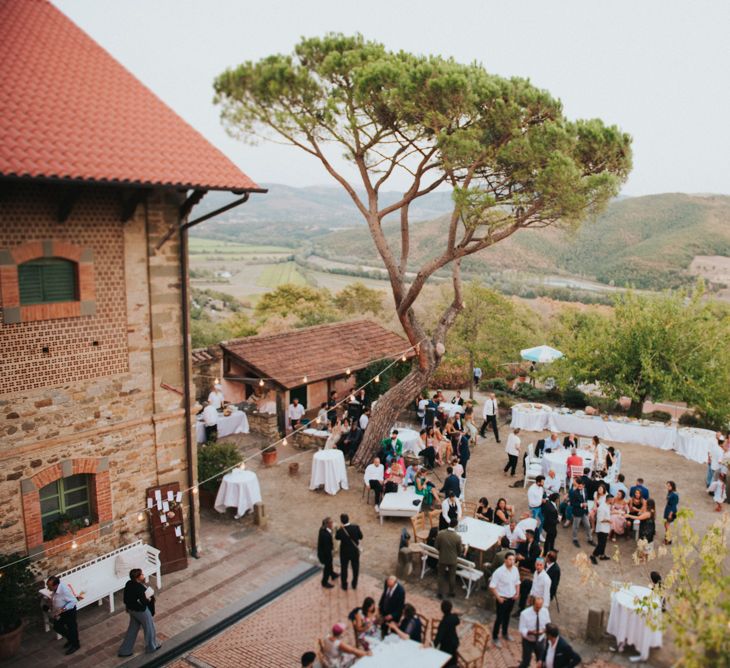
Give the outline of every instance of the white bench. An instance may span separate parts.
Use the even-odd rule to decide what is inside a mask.
[[[463,585],[466,590],[466,598],[469,598],[473,584],[481,579],[484,574],[481,570],[477,569],[475,563],[463,558],[458,558],[456,574],[462,581]],[[422,567],[420,579],[424,579],[427,568],[427,558],[439,559],[439,553],[437,549],[424,543],[416,543],[414,547],[416,547],[422,552]]]
[[[122,590],[129,579],[129,571],[133,568],[141,568],[147,577],[155,575],[158,590],[162,588],[159,550],[140,541],[135,542],[57,574],[61,581],[69,585],[79,598],[77,610],[97,602],[100,606],[108,596],[110,613],[114,612],[114,593]],[[45,616],[45,631],[49,630],[48,618]],[[48,591],[44,589],[40,593],[48,596]]]

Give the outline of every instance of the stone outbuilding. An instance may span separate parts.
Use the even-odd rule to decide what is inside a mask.
[[[234,191],[239,203],[261,189],[49,1],[0,2],[0,264],[0,552],[31,554],[45,573],[61,570],[139,539],[152,540],[146,516],[138,517],[150,488],[174,483],[185,491],[196,483],[196,448],[190,411],[192,396],[188,315],[187,235],[192,207],[210,190]],[[195,551],[197,542],[195,496],[190,490],[182,498],[186,544]]]

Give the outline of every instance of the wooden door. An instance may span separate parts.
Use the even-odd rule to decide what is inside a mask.
[[[154,547],[160,550],[161,572],[165,574],[187,568],[187,554],[182,507],[182,496],[180,492],[178,482],[153,487],[148,488],[146,492],[148,510]]]

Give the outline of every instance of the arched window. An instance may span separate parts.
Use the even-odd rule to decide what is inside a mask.
[[[77,263],[63,258],[52,257],[36,259],[18,265],[18,275],[20,299],[21,306],[47,303],[75,301],[78,297]]]
[[[88,474],[75,474],[55,481],[43,487],[39,491],[41,510],[41,518],[44,540],[49,540],[68,532],[73,525],[81,526],[94,522],[91,517],[92,507],[91,500],[92,476]]]

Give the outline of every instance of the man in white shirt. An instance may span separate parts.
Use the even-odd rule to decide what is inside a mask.
[[[288,409],[288,416],[290,423],[291,429],[294,430],[298,427],[301,419],[305,413],[305,409],[303,405],[299,404],[298,398],[294,398]]]
[[[529,597],[534,599],[538,597],[542,599],[545,608],[549,608],[551,600],[550,592],[552,581],[545,569],[545,561],[541,556],[535,560],[535,571],[533,575],[532,585],[529,592]],[[550,621],[549,616],[547,621]]]
[[[215,384],[213,388],[209,394],[208,398],[208,402],[212,404],[216,410],[222,408],[225,402],[224,395],[222,391],[222,386],[219,384]]]
[[[545,626],[551,621],[548,606],[544,604],[542,597],[536,596],[531,607],[527,607],[520,615],[519,622],[519,629],[522,640],[522,658],[519,668],[528,668],[533,654],[539,662],[544,648]]]
[[[50,576],[45,584],[51,593],[51,615],[53,619],[53,627],[56,632],[66,638],[67,642],[64,647],[67,655],[75,653],[80,647],[76,614],[78,601],[76,597],[69,586],[61,581],[57,576]]]
[[[523,529],[517,525],[517,521],[513,515],[508,525],[504,526],[503,534],[509,541],[511,549],[516,549],[519,543],[526,541],[526,535]]]
[[[417,415],[420,419],[422,429],[425,425],[425,417],[426,407],[428,404],[428,398],[423,397],[418,401],[417,411]]]
[[[548,497],[554,493],[559,493],[561,486],[561,481],[557,477],[554,469],[549,469],[548,474],[543,483],[545,491]]]
[[[507,474],[508,470],[511,470],[511,476],[514,477],[521,447],[521,440],[518,435],[520,432],[520,428],[515,428],[512,433],[508,436],[507,442],[505,447],[505,451],[508,456],[508,461],[503,470],[505,475]]]
[[[487,427],[491,425],[495,438],[496,442],[500,443],[497,421],[498,413],[498,404],[496,396],[494,393],[490,393],[485,400],[483,410],[483,422],[480,431],[480,436],[484,439]]]
[[[545,496],[544,484],[545,476],[538,475],[534,483],[529,487],[527,492],[529,509],[532,518],[537,520],[537,526],[535,532],[538,537],[540,537],[542,520],[542,507]]]
[[[369,422],[370,408],[368,406],[363,412],[359,418],[359,426],[364,432],[367,427]]]
[[[624,492],[624,499],[628,500],[629,496],[629,490],[625,484],[625,478],[624,474],[619,473],[617,477],[617,481],[609,484],[609,487],[611,496],[615,498],[617,494],[620,490]]]
[[[557,432],[551,432],[550,437],[545,440],[544,448],[544,452],[547,453],[559,450],[563,448],[561,441]]]
[[[371,464],[366,467],[364,474],[364,483],[374,491],[375,499],[375,509],[378,513],[380,501],[382,497],[384,476],[385,469],[378,457],[376,457]]]
[[[217,429],[218,413],[216,408],[212,403],[207,402],[202,412],[203,421],[205,428],[206,442],[217,440]]]
[[[480,382],[480,380],[482,376],[482,371],[480,367],[475,367],[473,370],[473,376],[474,384],[477,385],[477,389]]]
[[[497,647],[502,647],[498,636],[500,628],[504,639],[510,641],[511,639],[508,633],[508,629],[512,608],[518,597],[520,581],[519,571],[515,563],[515,557],[513,553],[507,553],[504,564],[495,570],[490,579],[490,590],[495,598],[496,606],[496,617],[492,632],[493,643]]]

